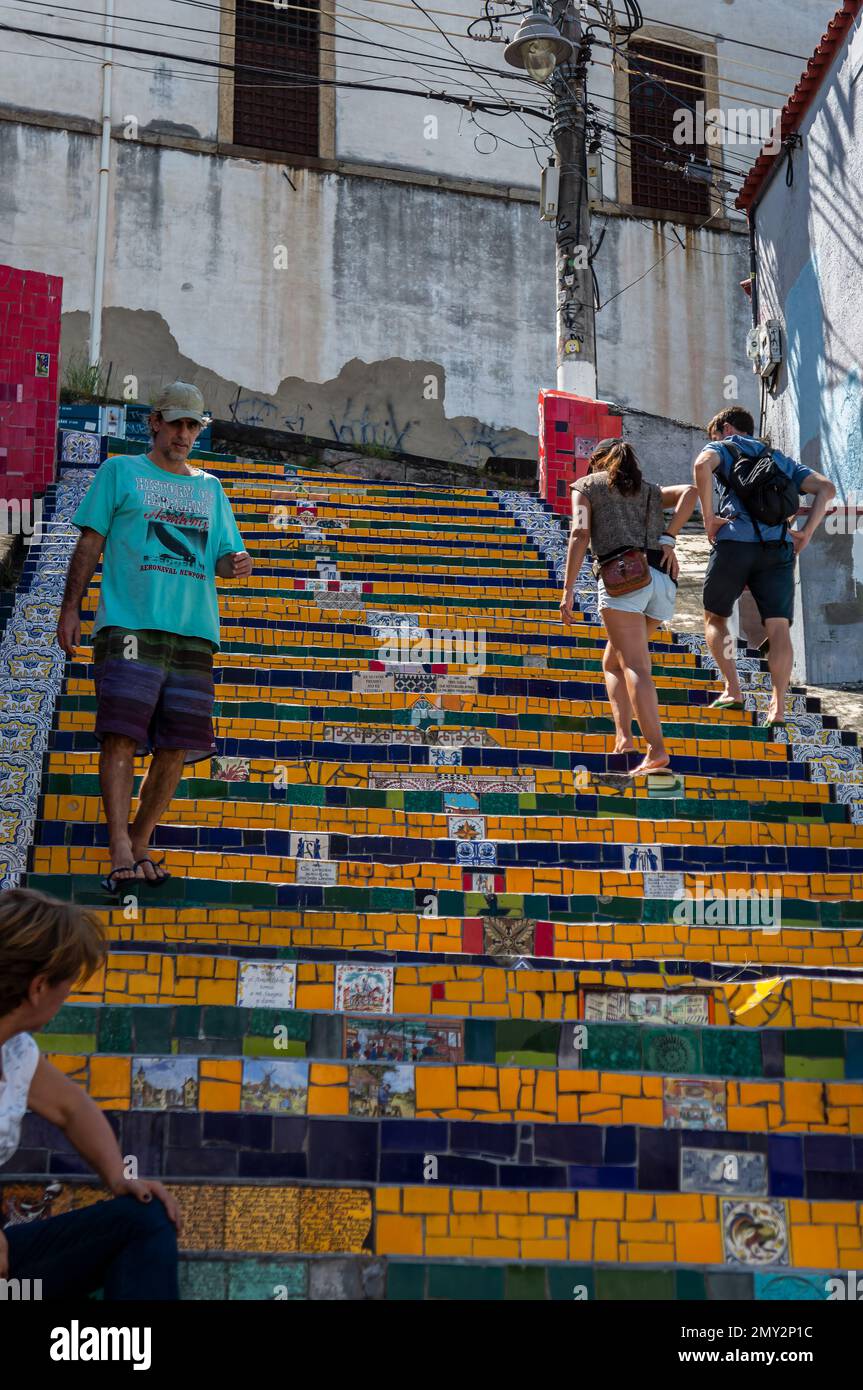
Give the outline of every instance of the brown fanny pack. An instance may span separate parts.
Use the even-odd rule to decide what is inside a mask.
[[[599,563],[599,576],[609,597],[619,597],[647,587],[651,581],[650,569],[645,551],[637,549],[630,549]]]

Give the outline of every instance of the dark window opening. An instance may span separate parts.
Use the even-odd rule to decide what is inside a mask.
[[[304,0],[310,9],[280,9],[262,0],[236,0],[234,102],[234,144],[308,156],[319,155],[319,45],[320,17],[315,0]],[[243,70],[243,65],[275,71],[267,72]]]
[[[632,205],[667,212],[683,212],[706,216],[711,212],[711,190],[709,185],[685,179],[683,173],[661,167],[662,163],[673,161],[683,168],[691,154],[702,161],[709,155],[705,143],[678,143],[674,133],[688,133],[675,116],[678,111],[690,109],[694,137],[704,134],[705,94],[704,58],[700,54],[662,44],[644,41],[628,47],[630,130],[633,139],[626,156],[631,162]],[[701,123],[695,119],[700,102]]]

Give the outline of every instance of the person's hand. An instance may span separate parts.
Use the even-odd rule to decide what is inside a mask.
[[[5,1279],[9,1276],[8,1248],[8,1242],[2,1230],[0,1230],[0,1278]]]
[[[792,529],[788,533],[788,538],[791,542],[794,549],[795,557],[801,553],[808,545],[811,538],[808,531]]]
[[[252,571],[252,563],[251,558],[247,552],[242,551],[240,552],[234,552],[229,555],[232,565],[232,577],[237,578],[248,577]]]
[[[66,654],[71,658],[76,659],[76,648],[81,642],[81,621],[77,606],[67,606],[61,606],[56,635],[58,643]]]
[[[669,576],[673,580],[677,580],[679,573],[679,564],[674,547],[664,544],[660,547],[662,556],[661,567]]]
[[[569,624],[575,622],[573,608],[574,591],[565,590],[560,605],[561,622]]]
[[[163,1203],[169,1218],[179,1230],[181,1226],[181,1213],[177,1202],[167,1191],[161,1183],[155,1180],[121,1178],[108,1186],[113,1195],[118,1197],[129,1195],[144,1203],[149,1203],[154,1196]]]
[[[733,518],[714,516],[706,523],[706,532],[711,545],[715,542],[717,535],[721,528],[727,524]]]

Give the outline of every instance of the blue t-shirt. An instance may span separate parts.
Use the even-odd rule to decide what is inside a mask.
[[[714,479],[720,496],[715,509],[717,516],[734,518],[717,532],[716,543],[728,541],[752,542],[765,541],[781,541],[783,537],[783,525],[769,526],[759,523],[760,537],[748,512],[736,493],[725,487],[715,472]],[[762,452],[765,446],[761,441],[749,436],[731,436],[727,441],[710,443],[705,448],[719,454],[722,469],[730,475],[733,463],[730,451],[724,447],[726,442],[736,444],[744,454],[753,457]],[[793,479],[799,490],[814,470],[792,460],[777,450],[772,450],[772,455],[781,471]]]
[[[144,455],[114,456],[103,462],[71,521],[80,528],[91,528],[105,536],[100,596],[93,632],[115,625],[130,630],[155,630],[208,639],[219,647],[219,616],[215,574],[216,564],[223,555],[245,549],[228,499],[218,478],[198,468],[191,475],[175,474],[155,464]]]

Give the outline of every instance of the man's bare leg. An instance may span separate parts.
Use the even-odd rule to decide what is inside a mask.
[[[128,871],[116,874],[114,882],[142,878],[142,871],[129,868],[135,860],[129,828],[137,740],[120,734],[106,734],[101,744],[99,762],[100,785],[108,832],[111,869],[118,867]]]
[[[725,682],[724,695],[735,701],[741,701],[743,697],[736,661],[732,655],[736,650],[736,645],[731,638],[728,625],[730,619],[705,611],[705,635],[708,648]]]
[[[784,722],[787,691],[791,678],[793,666],[793,647],[790,634],[790,624],[785,618],[769,618],[765,622],[769,643],[768,662],[772,680],[773,690],[766,720],[773,722]]]
[[[158,749],[155,753],[140,790],[138,809],[131,828],[131,846],[133,861],[138,861],[147,856],[152,835],[175,793],[183,773],[186,750]],[[142,875],[154,883],[165,877],[165,869],[160,874],[153,864],[141,864]]]

